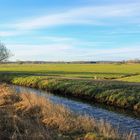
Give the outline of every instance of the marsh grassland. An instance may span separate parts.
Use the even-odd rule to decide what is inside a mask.
[[[122,108],[140,113],[140,64],[2,64],[0,67],[0,79],[1,83],[7,83],[29,87],[45,90],[53,93],[59,95],[65,96],[69,98],[72,97],[76,98],[93,103],[96,102],[121,108]],[[68,140],[74,139],[79,140],[131,140],[135,139],[133,134],[125,134],[120,136],[115,128],[114,128],[109,124],[102,121],[95,121],[94,119],[87,116],[79,116],[75,114],[68,109],[60,105],[54,104],[45,98],[30,94],[26,93],[21,94],[17,94],[11,89],[6,85],[1,84],[0,89],[0,111],[1,115],[0,122],[1,126],[0,127],[0,137],[10,139],[37,139]]]
[[[0,70],[1,71],[0,76],[1,81],[23,86],[31,87],[36,88],[47,90],[54,93],[62,95],[70,96],[78,98],[92,102],[99,102],[123,108],[126,108],[131,110],[140,111],[140,72],[140,64],[20,64],[22,65],[16,64],[4,64],[6,65],[1,65]]]
[[[91,118],[87,116],[78,116],[64,107],[60,105],[56,105],[52,103],[48,100],[42,97],[32,94],[25,93],[17,94],[6,85],[0,85],[0,111],[1,115],[0,120],[1,125],[0,126],[0,135],[1,139],[9,139],[13,140],[24,139],[31,140],[29,139],[40,140],[54,140],[52,139],[61,140],[69,140],[73,139],[82,140],[123,140],[132,140],[136,137],[132,134],[120,136],[117,131],[113,128],[109,124],[102,121],[98,121],[98,122]]]

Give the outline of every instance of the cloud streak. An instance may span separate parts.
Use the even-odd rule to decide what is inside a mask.
[[[12,22],[8,22],[0,26],[0,35],[7,45],[7,47],[16,55],[11,59],[32,60],[82,60],[89,59],[89,60],[113,58],[119,59],[135,57],[136,56],[140,56],[140,46],[133,45],[126,47],[128,43],[129,44],[134,44],[139,43],[140,30],[140,2],[134,3],[125,3],[117,2],[121,4],[112,4],[101,3],[104,5],[95,5],[79,7],[75,8],[63,9],[55,11],[49,11],[49,13],[43,13],[39,16],[33,17],[33,15],[23,19],[17,14],[17,20]],[[18,41],[19,43],[11,44]],[[63,27],[61,28],[53,28],[55,27]],[[74,27],[68,27],[72,25]],[[125,46],[122,45],[125,44]]]
[[[1,25],[1,29],[2,28],[7,30],[4,31],[0,29],[0,36],[4,37],[21,35],[27,32],[29,32],[33,30],[47,28],[58,26],[69,25],[89,25],[104,26],[122,24],[122,25],[126,23],[135,24],[140,24],[140,3],[129,3],[127,4],[105,5],[103,6],[91,6],[79,7],[59,12],[51,14],[43,14],[39,16],[32,18],[33,17],[28,17],[24,19],[19,19],[16,21],[9,24]]]
[[[15,36],[21,33],[14,31],[0,31],[0,37],[6,37],[11,36]]]
[[[22,44],[9,44],[7,45],[12,51],[16,55],[11,59],[16,60],[14,59],[29,60],[49,60],[53,61],[57,60],[59,61],[70,60],[68,61],[77,60],[112,60],[113,58],[117,60],[130,59],[135,59],[137,55],[138,57],[140,53],[140,45],[127,46],[126,48],[126,46],[118,48],[98,49],[92,48],[75,48],[75,47],[68,44],[57,44],[53,43],[55,44],[41,45]]]
[[[133,3],[131,4],[114,5],[98,6],[91,6],[83,7],[72,9],[55,14],[46,15],[37,17],[35,18],[31,18],[19,21],[12,26],[16,28],[17,29],[30,30],[35,29],[44,28],[56,26],[65,25],[79,24],[88,25],[102,25],[111,24],[105,20],[109,19],[113,19],[122,18],[122,22],[123,20],[125,22],[124,18],[128,19],[126,18],[132,17],[132,18],[140,16],[140,3],[133,4]],[[137,18],[136,20],[138,22],[140,22]],[[128,22],[127,20],[126,22]],[[115,24],[117,24],[116,22]],[[134,20],[133,21],[134,23]]]

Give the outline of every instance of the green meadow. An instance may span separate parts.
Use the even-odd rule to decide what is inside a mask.
[[[25,74],[41,74],[49,76],[60,77],[79,78],[84,78],[97,80],[100,79],[100,80],[105,79],[111,80],[111,79],[124,81],[133,82],[140,82],[140,64],[119,64],[115,63],[117,64],[4,64],[0,65],[0,72],[5,72]]]
[[[0,79],[2,82],[6,82],[18,85],[36,88],[47,90],[53,93],[69,96],[92,102],[99,102],[123,108],[126,108],[131,110],[140,111],[140,90],[139,86],[140,78],[140,64],[4,64],[0,66]]]
[[[95,103],[112,106],[130,111],[135,114],[139,114],[140,110],[140,64],[2,64],[0,67],[0,82],[3,83],[28,87],[44,90],[50,92],[59,96],[64,96],[68,98],[73,98],[93,104]],[[17,138],[21,138],[28,139],[29,135],[33,137],[37,135],[40,136],[39,134],[47,139],[51,138],[52,139],[64,139],[68,140],[72,139],[79,140],[122,140],[135,140],[135,134],[132,133],[120,135],[115,128],[113,128],[110,124],[97,122],[97,123],[86,116],[79,117],[63,107],[53,104],[45,99],[35,95],[31,94],[17,94],[10,90],[6,88],[7,86],[1,84],[0,91],[1,91],[0,104],[3,107],[0,111],[1,115],[1,119],[4,123],[1,124],[2,127],[1,132],[3,133],[7,130],[11,129],[12,131],[7,131],[6,137],[10,137],[14,133]],[[5,119],[5,117],[10,118],[9,116],[14,117],[15,113],[18,119],[12,122],[13,118],[9,119]],[[16,132],[17,127],[21,131],[19,136]],[[34,123],[32,123],[32,118],[35,117]],[[9,105],[12,107],[9,110]],[[37,130],[38,134],[37,132],[33,130]]]

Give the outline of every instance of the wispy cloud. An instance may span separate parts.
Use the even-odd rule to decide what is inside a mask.
[[[7,28],[6,30],[2,30],[2,32],[0,29],[0,37],[6,37],[17,36],[24,35],[30,32],[31,31],[24,31],[26,30],[22,31],[24,30],[20,31],[22,30],[16,30],[10,29],[8,30]]]
[[[13,25],[14,28],[28,30],[41,28],[48,27],[63,25],[79,24],[83,24],[100,25],[109,24],[109,22],[106,23],[107,18],[108,19],[112,19],[121,18],[124,22],[123,18],[133,17],[136,16],[136,17],[140,16],[140,3],[136,3],[136,4],[131,3],[131,4],[114,5],[98,6],[91,6],[83,7],[72,9],[58,13],[54,14],[40,16],[35,18],[31,18],[19,21]],[[138,22],[140,22],[137,18],[136,20]],[[105,22],[104,20],[105,18]],[[133,21],[134,23],[134,20]]]
[[[127,44],[134,44],[137,42],[139,43],[139,39],[140,31],[139,33],[140,25],[140,2],[134,3],[125,2],[123,3],[119,1],[119,4],[109,3],[111,4],[101,3],[104,5],[97,5],[95,2],[95,5],[81,7],[77,5],[77,8],[63,9],[63,5],[61,10],[55,7],[57,11],[47,11],[50,13],[43,13],[39,16],[31,15],[28,17],[22,18],[17,14],[17,21],[10,21],[4,24],[4,22],[0,23],[0,37],[6,41],[5,43],[10,50],[15,54],[13,60],[17,59],[26,60],[87,60],[97,60],[110,58],[123,59],[139,57],[140,55],[140,45],[131,45],[127,46]],[[53,28],[61,26],[63,27],[61,31],[60,28]],[[72,28],[68,27],[70,25],[74,26]],[[85,26],[79,26],[83,24]],[[123,44],[126,44],[124,47]]]
[[[36,38],[43,40],[54,42],[63,42],[76,41],[76,39],[71,37],[57,36],[37,36]]]
[[[70,49],[71,47],[70,45],[66,44],[52,44],[44,45],[46,44],[41,45],[25,44],[13,44],[9,43],[11,44],[7,44],[7,47],[12,50],[13,53],[15,53],[15,57],[20,56],[20,55],[25,57],[26,56],[30,56],[28,55],[34,56],[39,55],[39,56],[43,54],[44,55],[51,54],[55,53],[54,54],[62,51],[66,51]]]
[[[13,21],[8,24],[1,25],[0,30],[0,36],[13,36],[23,34],[32,30],[34,30],[42,28],[47,28],[56,26],[71,25],[94,25],[103,26],[108,25],[123,24],[127,23],[136,24],[134,23],[140,24],[140,3],[129,3],[127,4],[105,5],[103,6],[92,6],[78,7],[73,9],[63,10],[63,11],[51,14],[47,14],[42,13],[42,15],[32,18],[33,17],[28,17],[24,19],[22,19],[18,18],[17,21]]]
[[[1,37],[14,36],[20,34],[19,32],[13,31],[0,31],[0,37]]]
[[[132,59],[139,58],[136,56],[139,56],[140,52],[140,45],[137,45],[123,46],[119,48],[104,48],[100,49],[94,48],[77,48],[74,46],[67,44],[57,44],[53,43],[55,44],[41,45],[22,44],[7,44],[8,48],[10,48],[15,55],[13,58],[13,60],[17,59],[26,60],[52,60],[50,61],[56,60],[60,61],[67,60],[71,61],[72,60],[114,60]]]

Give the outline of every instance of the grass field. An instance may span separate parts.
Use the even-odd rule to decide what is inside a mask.
[[[0,72],[9,72],[34,74],[42,74],[50,76],[77,78],[99,79],[113,79],[131,82],[140,82],[140,64],[1,64],[0,67]]]
[[[82,64],[26,64],[20,65],[16,64],[0,65],[0,80],[3,82],[7,82],[18,85],[36,88],[44,89],[52,92],[58,94],[65,95],[82,99],[87,100],[91,102],[98,102],[132,110],[140,112],[140,90],[139,86],[140,78],[140,64]]]
[[[137,76],[131,76],[118,79],[118,80],[122,81],[133,82],[140,82],[140,75],[135,75]]]

